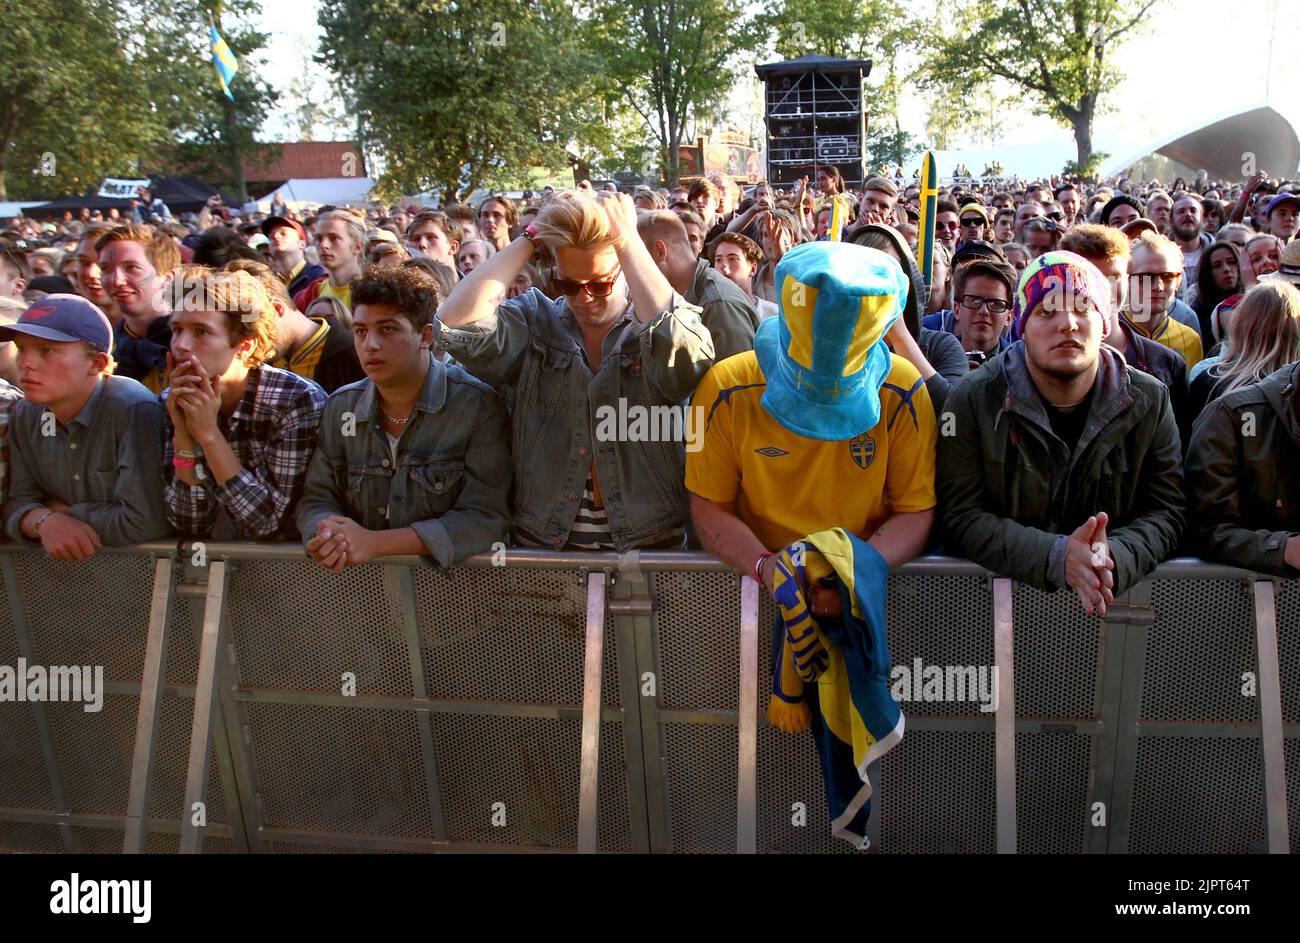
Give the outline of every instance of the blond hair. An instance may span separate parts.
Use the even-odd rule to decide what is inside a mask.
[[[245,271],[216,271],[200,266],[186,266],[173,283],[173,310],[213,311],[224,315],[230,340],[235,347],[246,340],[252,343],[244,359],[252,370],[276,356],[274,344],[279,316],[257,278]]]
[[[337,221],[343,222],[354,243],[364,248],[366,237],[366,227],[364,218],[347,210],[333,210],[319,214],[314,223],[314,228],[324,222]]]
[[[541,209],[533,223],[537,240],[552,252],[562,248],[589,250],[601,248],[614,243],[614,235],[606,212],[588,191],[563,190],[555,194]]]
[[[1148,231],[1144,231],[1137,238],[1132,240],[1130,246],[1130,257],[1135,256],[1140,248],[1158,254],[1173,261],[1177,269],[1181,270],[1183,266],[1183,256],[1181,248],[1172,240],[1162,235]]]
[[[135,242],[143,247],[147,259],[159,275],[165,275],[181,265],[182,259],[178,245],[171,237],[149,225],[128,223],[119,227],[111,229],[102,234],[95,243],[95,251],[100,254],[108,245],[118,242]]]
[[[1095,224],[1083,224],[1074,227],[1066,233],[1059,245],[1060,250],[1073,252],[1089,260],[1112,260],[1121,259],[1127,263],[1131,256],[1132,248],[1128,239],[1121,231],[1114,227]]]
[[[1247,291],[1228,323],[1224,352],[1219,361],[1207,369],[1214,378],[1229,381],[1221,387],[1220,396],[1260,380],[1286,365],[1300,359],[1300,291],[1285,281],[1271,279],[1258,283]]]
[[[235,259],[225,264],[219,271],[224,272],[244,272],[256,279],[271,300],[279,299],[287,310],[296,310],[294,303],[284,283],[267,264],[249,259]]]

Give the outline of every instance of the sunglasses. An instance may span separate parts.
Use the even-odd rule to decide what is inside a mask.
[[[1047,214],[1049,219],[1056,221],[1063,221],[1064,217],[1064,212],[1053,212]]]
[[[981,217],[971,217],[961,219],[961,226],[966,227],[981,227],[986,225],[984,221]]]
[[[1053,219],[1045,219],[1041,217],[1035,217],[1026,222],[1024,228],[1044,231],[1049,232],[1056,232],[1058,228],[1056,221]]]
[[[552,284],[555,290],[566,297],[571,297],[586,292],[593,298],[606,298],[612,293],[621,273],[617,272],[607,279],[584,282],[575,282],[556,275],[552,275]]]
[[[12,266],[21,274],[25,273],[27,268],[26,256],[16,241],[0,239],[0,258]]]

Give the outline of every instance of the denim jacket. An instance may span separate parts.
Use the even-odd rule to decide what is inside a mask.
[[[327,399],[296,520],[305,542],[314,536],[319,522],[330,515],[346,515],[372,531],[413,527],[433,558],[444,567],[489,548],[508,533],[511,471],[506,409],[498,395],[463,371],[432,358],[422,390],[399,439],[394,460],[385,434],[373,383],[367,379],[341,387]]]
[[[604,339],[602,361],[593,373],[584,358],[581,335],[567,304],[533,290],[501,304],[494,314],[455,330],[442,325],[440,344],[474,375],[505,393],[512,410],[511,421],[515,476],[515,525],[554,547],[563,547],[574,522],[593,458],[614,544],[621,552],[686,521],[688,504],[684,483],[685,451],[684,441],[643,441],[650,436],[615,435],[597,442],[595,431],[608,408],[644,412],[656,407],[684,407],[687,399],[714,361],[713,341],[696,308],[675,294],[673,307],[639,323],[630,309]]]

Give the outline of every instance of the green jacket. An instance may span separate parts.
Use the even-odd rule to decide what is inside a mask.
[[[1300,362],[1278,370],[1259,382],[1217,398],[1207,406],[1194,425],[1186,465],[1188,485],[1194,511],[1194,537],[1196,549],[1204,558],[1274,575],[1297,576],[1297,570],[1284,563],[1285,542],[1300,532],[1300,394]]]
[[[1119,354],[1104,346],[1087,422],[1073,455],[1055,435],[1026,367],[1023,341],[956,383],[939,418],[937,490],[948,550],[1003,575],[1044,590],[1065,588],[1065,548],[1068,535],[1092,515],[1103,510],[1109,515],[1108,537],[1115,566],[1116,596],[1144,578],[1176,549],[1185,523],[1180,440],[1167,389],[1160,381],[1127,366]]]

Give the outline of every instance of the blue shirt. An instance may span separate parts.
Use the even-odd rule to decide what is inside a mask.
[[[461,369],[432,358],[421,391],[407,423],[401,426],[396,446],[390,446],[373,382],[367,379],[339,388],[327,401],[296,519],[305,542],[314,537],[319,523],[332,515],[348,516],[371,531],[412,527],[429,553],[443,567],[487,549],[507,535],[510,522],[509,496],[512,482],[509,421],[503,399]]]
[[[24,514],[54,499],[70,505],[69,514],[91,525],[105,545],[127,545],[165,536],[171,532],[163,508],[163,406],[159,399],[136,381],[121,376],[102,376],[82,410],[66,427],[58,423],[43,404],[25,401],[16,405],[9,432],[11,486],[4,510],[7,531],[14,540],[27,542],[19,529]]]
[[[929,330],[944,332],[955,335],[955,311],[951,309],[943,309],[943,310],[924,316],[922,320],[922,327]],[[1007,333],[1005,330],[999,338],[997,352],[1001,353],[1007,349],[1009,342]]]

